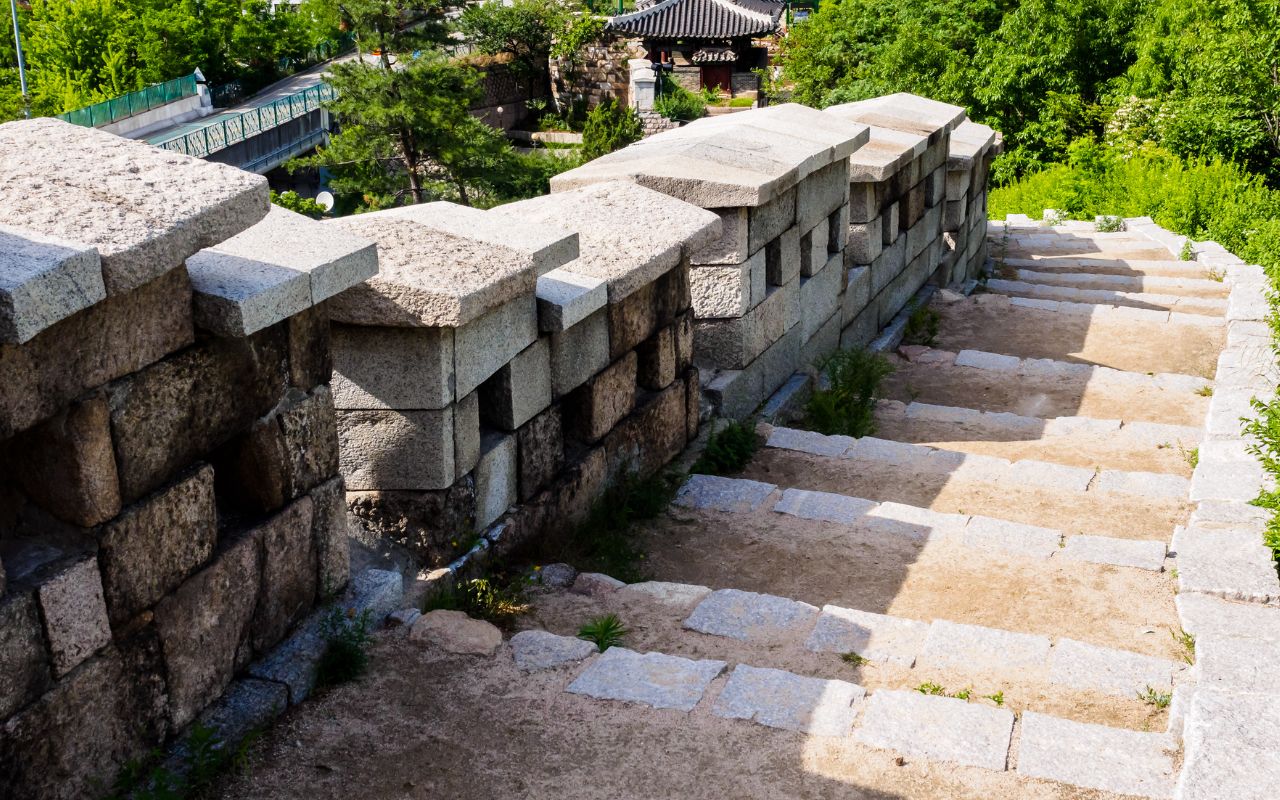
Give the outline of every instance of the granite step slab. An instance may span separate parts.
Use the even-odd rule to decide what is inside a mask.
[[[712,713],[722,718],[752,720],[764,726],[795,731],[814,736],[841,737],[850,732],[866,693],[862,687],[845,681],[807,677],[781,670],[739,664],[733,670],[725,686],[712,707]]]
[[[1025,775],[1118,794],[1160,799],[1172,797],[1174,778],[1174,744],[1168,735],[1125,730],[1062,719],[1029,711],[1022,713],[1017,755],[1017,773]]]
[[[653,652],[642,654],[616,645],[593,659],[565,690],[597,699],[617,700],[649,706],[656,709],[670,709],[689,712],[698,704],[711,682],[725,670],[726,662],[714,660],[695,660]]]

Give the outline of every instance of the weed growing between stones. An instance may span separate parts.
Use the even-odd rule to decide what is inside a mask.
[[[321,634],[327,646],[317,665],[316,684],[318,688],[330,687],[354,680],[364,674],[368,666],[368,647],[371,641],[371,613],[367,610],[357,615],[353,610],[334,608],[321,622]]]
[[[230,772],[242,770],[246,765],[248,751],[261,736],[261,730],[250,731],[235,747],[229,747],[210,726],[194,723],[183,742],[180,758],[161,763],[165,753],[157,747],[144,758],[131,760],[124,765],[106,796],[108,800],[196,800],[209,796],[220,778]]]
[[[1004,702],[1004,695],[1002,690],[989,695],[984,695],[983,698],[993,701],[996,706],[1003,706]]]
[[[759,446],[759,442],[753,425],[747,422],[733,421],[711,434],[709,438],[705,450],[691,468],[692,473],[723,475],[740,472],[752,458]]]
[[[599,652],[604,652],[611,647],[621,645],[624,638],[629,632],[616,614],[608,614],[591,620],[583,625],[578,632],[578,638],[591,642],[597,646]]]
[[[508,624],[530,608],[524,598],[524,591],[529,579],[523,576],[511,577],[501,568],[492,570],[489,576],[461,581],[450,588],[432,595],[423,606],[424,613],[435,610],[455,610],[501,626]]]
[[[845,663],[853,667],[860,667],[870,662],[869,660],[853,651],[841,654],[841,660]]]
[[[1195,392],[1198,396],[1207,397],[1211,397],[1214,391],[1212,386],[1206,385],[1195,390]]]
[[[1217,268],[1212,268],[1206,271],[1206,278],[1212,281],[1222,283],[1225,279],[1225,271]]]
[[[1193,469],[1197,468],[1199,456],[1199,447],[1194,447],[1189,450],[1184,448],[1179,443],[1179,451],[1181,456],[1189,465]]]
[[[1192,241],[1188,237],[1184,242],[1179,254],[1179,259],[1183,261],[1191,261],[1195,259],[1195,254]]]
[[[806,407],[806,423],[809,428],[828,435],[836,434],[860,437],[874,433],[874,411],[880,384],[894,369],[884,356],[861,349],[839,350],[821,363],[820,368],[826,379],[826,388],[815,388]]]
[[[939,332],[941,320],[940,315],[926,305],[918,304],[908,317],[904,333],[903,343],[909,345],[919,345],[932,346]]]
[[[1157,691],[1148,684],[1143,691],[1137,693],[1138,698],[1144,702],[1160,710],[1167,708],[1170,704],[1172,699],[1172,692],[1165,692]]]
[[[1097,218],[1095,225],[1096,231],[1105,233],[1116,232],[1121,232],[1125,230],[1125,225],[1123,217],[1115,215],[1104,215]]]
[[[1266,402],[1255,399],[1251,403],[1258,416],[1253,420],[1244,420],[1243,432],[1253,440],[1247,450],[1258,459],[1265,472],[1273,476],[1280,476],[1280,396]],[[1268,509],[1271,513],[1263,531],[1264,543],[1271,551],[1276,568],[1280,573],[1280,489],[1264,489],[1252,503],[1256,506]]]
[[[1195,651],[1195,635],[1181,629],[1175,631],[1170,628],[1170,634],[1174,640],[1182,649],[1181,657],[1184,662],[1190,665],[1194,665]]]
[[[934,682],[925,682],[916,687],[916,691],[922,694],[937,696],[946,696],[946,688]]]

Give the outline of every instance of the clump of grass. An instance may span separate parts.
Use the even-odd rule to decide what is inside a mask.
[[[1203,397],[1210,397],[1213,395],[1214,391],[1213,387],[1209,385],[1204,385],[1195,390],[1196,394]]]
[[[530,608],[524,599],[524,580],[503,580],[499,572],[488,577],[478,578],[458,582],[451,588],[437,593],[428,599],[424,607],[424,612],[441,609],[462,611],[470,616],[501,625],[507,624]]]
[[[610,648],[621,644],[624,638],[629,632],[616,614],[608,614],[591,620],[583,625],[578,632],[578,638],[594,643],[600,652],[604,652]]]
[[[910,345],[933,345],[940,329],[941,317],[936,311],[926,305],[920,304],[908,316],[903,339],[904,343]]]
[[[984,695],[983,698],[992,700],[997,706],[1004,706],[1004,695],[1002,690],[989,695]]]
[[[1195,635],[1181,629],[1175,631],[1170,628],[1170,633],[1175,642],[1181,647],[1182,651],[1180,655],[1183,661],[1189,664],[1194,664],[1195,650]]]
[[[1195,257],[1194,247],[1192,242],[1188,237],[1184,242],[1179,254],[1179,259],[1183,261],[1192,261]]]
[[[325,642],[325,649],[318,663],[316,683],[320,687],[330,687],[357,679],[368,669],[368,647],[372,640],[371,629],[371,613],[367,610],[358,614],[352,609],[334,608],[321,622],[320,633]]]
[[[743,469],[757,450],[759,443],[753,426],[749,422],[733,421],[713,433],[709,438],[705,450],[691,468],[692,472],[705,474],[720,475],[735,473]]]
[[[880,384],[894,369],[882,355],[860,349],[836,351],[820,365],[827,382],[827,388],[815,388],[807,404],[806,417],[808,426],[821,433],[862,437],[875,432],[874,411]]]
[[[855,652],[850,651],[841,655],[841,660],[845,663],[853,667],[860,667],[870,662],[869,660]]]
[[[946,696],[946,688],[934,682],[924,682],[916,687],[916,691],[926,695],[941,696]]]
[[[225,773],[243,770],[248,760],[248,751],[261,735],[260,729],[251,731],[232,747],[220,737],[215,729],[197,722],[193,724],[181,744],[180,757],[176,770],[161,760],[166,756],[163,750],[155,748],[142,759],[132,759],[123,766],[108,791],[107,800],[193,800],[209,797],[218,781]]]
[[[1216,282],[1224,282],[1226,274],[1224,270],[1217,268],[1212,268],[1206,271],[1206,279]]]
[[[1140,700],[1161,710],[1166,708],[1170,705],[1172,698],[1172,693],[1158,691],[1149,685],[1147,685],[1144,691],[1138,692],[1137,695]]]
[[[1194,469],[1198,466],[1199,452],[1199,447],[1194,447],[1189,450],[1179,447],[1182,456],[1192,469]]]

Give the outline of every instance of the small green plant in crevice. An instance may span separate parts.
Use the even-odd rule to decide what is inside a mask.
[[[937,696],[946,696],[946,688],[934,682],[923,682],[914,689],[921,694]]]
[[[1195,447],[1188,450],[1184,448],[1179,443],[1179,450],[1181,455],[1193,470],[1198,466],[1199,454],[1199,448]]]
[[[882,355],[862,349],[839,350],[821,363],[820,368],[827,386],[814,389],[806,407],[806,424],[812,429],[824,434],[837,434],[861,438],[875,431],[874,412],[881,381],[893,372],[893,367]]]
[[[998,706],[1004,706],[1004,694],[1002,690],[989,695],[984,695],[983,697],[992,701]]]
[[[903,343],[909,345],[922,345],[931,346],[935,341],[940,329],[941,317],[936,311],[924,304],[919,304],[908,316],[903,339]]]
[[[1280,396],[1266,402],[1256,399],[1252,400],[1252,406],[1257,415],[1254,419],[1243,419],[1243,433],[1253,441],[1248,446],[1248,451],[1258,459],[1265,473],[1274,477],[1280,477]],[[1269,510],[1271,514],[1263,528],[1263,543],[1271,550],[1276,569],[1280,573],[1280,489],[1268,489],[1264,488],[1251,504]]]
[[[1206,278],[1211,281],[1218,282],[1224,282],[1226,274],[1224,270],[1217,268],[1212,268],[1206,271]]]
[[[1182,629],[1176,630],[1170,629],[1171,636],[1181,649],[1180,657],[1186,664],[1194,664],[1196,640],[1194,634],[1188,632]]]
[[[1137,693],[1138,698],[1144,702],[1155,707],[1157,709],[1165,709],[1170,705],[1172,698],[1172,692],[1162,692],[1155,689],[1148,684],[1143,691]]]
[[[702,454],[690,469],[694,473],[722,475],[740,472],[751,459],[758,448],[759,442],[753,425],[748,422],[732,421],[712,433]]]
[[[334,686],[357,679],[368,669],[368,647],[372,640],[371,627],[371,613],[368,609],[358,614],[354,610],[335,607],[321,621],[320,632],[325,644],[325,649],[317,665],[316,685],[321,688]]]
[[[1211,397],[1215,391],[1211,385],[1204,385],[1195,390],[1195,394],[1204,397]]]
[[[581,639],[591,642],[597,646],[599,652],[604,652],[611,647],[620,645],[629,631],[616,614],[609,614],[593,619],[581,626],[577,635]]]
[[[107,800],[198,800],[211,796],[213,790],[223,775],[243,770],[248,762],[248,751],[261,736],[261,730],[251,730],[234,746],[228,746],[212,727],[196,723],[190,728],[178,751],[177,763],[163,760],[165,752],[157,747],[144,758],[127,761],[108,790]]]
[[[970,686],[949,695],[948,696],[957,699],[968,701],[972,694],[972,690]]]
[[[1125,231],[1125,223],[1123,217],[1115,215],[1103,215],[1098,217],[1095,223],[1095,230],[1100,233],[1121,232]]]
[[[850,651],[841,655],[841,659],[844,663],[854,667],[860,667],[869,663],[869,660],[855,652]]]
[[[1190,238],[1186,238],[1179,254],[1179,259],[1182,261],[1191,261],[1195,259],[1195,253],[1193,244]]]
[[[452,587],[430,597],[424,606],[424,612],[436,610],[456,610],[499,625],[506,625],[530,608],[524,599],[525,577],[512,578],[497,568],[486,577],[476,578],[458,582]]]

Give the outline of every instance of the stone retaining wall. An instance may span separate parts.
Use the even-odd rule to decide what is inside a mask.
[[[270,651],[315,604],[341,590],[348,579],[346,527],[329,380],[329,322],[316,303],[369,277],[377,268],[372,244],[347,237],[313,237],[320,224],[268,205],[266,179],[233,168],[176,155],[102,132],[48,119],[0,125],[0,562],[0,797],[85,798],[110,785],[125,760],[141,756],[196,720],[240,671]],[[261,254],[272,241],[241,232],[258,222],[292,241],[289,260],[272,261]]]

